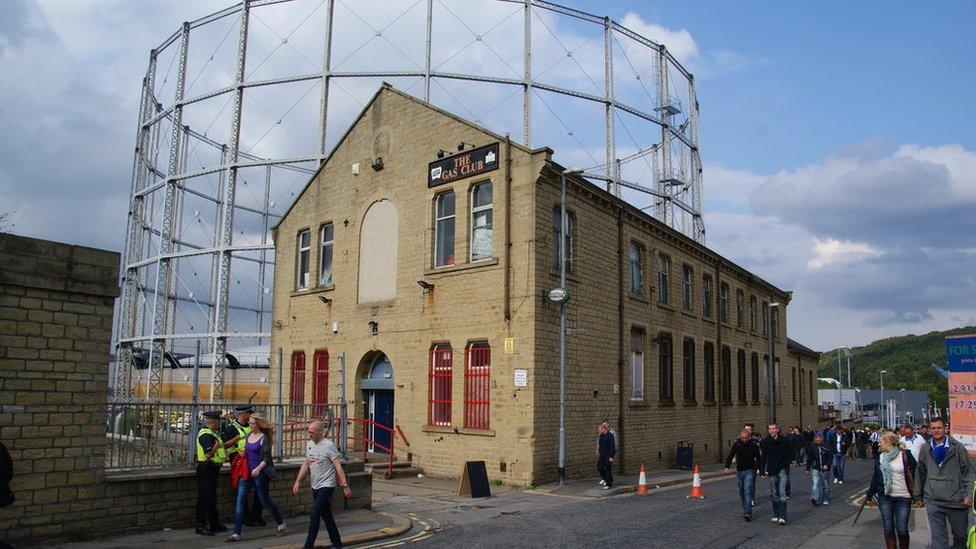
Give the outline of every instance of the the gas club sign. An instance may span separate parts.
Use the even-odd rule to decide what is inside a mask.
[[[430,163],[428,167],[428,187],[431,188],[457,180],[496,170],[498,166],[498,157],[499,143],[492,144],[459,153],[444,159],[438,159]]]

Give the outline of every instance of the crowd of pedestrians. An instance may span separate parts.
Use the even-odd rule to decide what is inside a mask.
[[[757,477],[767,478],[773,510],[771,521],[785,526],[787,505],[790,495],[790,465],[803,466],[811,479],[811,506],[828,506],[831,499],[831,484],[844,485],[846,460],[874,460],[874,471],[866,493],[867,501],[877,505],[881,514],[885,546],[889,549],[909,547],[908,519],[912,505],[926,509],[933,548],[964,548],[967,544],[968,514],[973,507],[976,490],[976,468],[964,445],[948,435],[944,420],[935,418],[917,430],[912,426],[904,426],[896,432],[869,428],[850,429],[840,423],[822,431],[794,426],[783,432],[777,423],[768,424],[765,438],[758,437],[752,424],[746,424],[732,443],[724,464],[724,473],[730,473],[734,463],[744,521],[752,520]]]
[[[225,541],[237,542],[242,540],[244,526],[262,526],[266,524],[262,517],[264,508],[269,511],[277,524],[277,535],[284,536],[287,527],[278,508],[270,496],[270,485],[277,476],[272,455],[275,433],[274,424],[253,410],[249,404],[236,407],[234,417],[226,421],[223,429],[219,428],[223,417],[217,410],[203,413],[203,424],[196,438],[196,475],[197,481],[196,534],[211,536],[229,529],[221,523],[217,509],[218,481],[223,463],[231,463],[231,486],[235,501],[234,530]],[[292,487],[293,494],[299,495],[306,475],[313,493],[309,526],[305,544],[306,548],[314,547],[321,520],[325,525],[333,548],[342,547],[341,538],[332,513],[331,497],[338,486],[347,498],[352,496],[340,459],[338,448],[326,435],[328,428],[325,422],[316,419],[308,425],[309,440],[306,444],[305,459]]]

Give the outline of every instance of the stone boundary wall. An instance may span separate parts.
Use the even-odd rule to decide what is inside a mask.
[[[192,527],[196,493],[192,470],[181,470],[106,474],[104,467],[109,356],[114,301],[118,294],[119,253],[17,236],[0,234],[0,438],[13,458],[15,504],[0,509],[0,540],[22,547],[45,542],[85,539],[171,527]],[[287,463],[279,466],[278,478],[272,485],[272,496],[286,517],[309,512],[310,491],[294,497],[289,490],[299,468]],[[371,476],[355,471],[349,479],[356,496],[347,502],[340,497],[335,504],[337,508],[368,508],[371,504]],[[222,521],[232,522],[233,502],[228,479],[222,479],[220,510]],[[362,471],[362,464],[349,464],[349,470]]]

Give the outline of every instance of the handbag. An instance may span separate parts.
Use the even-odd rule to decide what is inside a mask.
[[[231,463],[231,471],[230,473],[232,488],[236,489],[240,479],[249,480],[250,478],[250,469],[249,469],[246,456],[241,453],[236,453]]]

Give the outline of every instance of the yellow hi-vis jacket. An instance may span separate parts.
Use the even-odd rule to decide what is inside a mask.
[[[196,444],[197,462],[205,462],[209,461],[215,464],[220,465],[226,461],[226,454],[221,437],[215,432],[208,428],[204,427],[199,430],[197,437]],[[206,452],[202,445],[200,437],[206,434],[216,437],[217,450],[211,457],[206,457]]]
[[[236,443],[236,447],[232,451],[240,453],[244,453],[247,438],[251,431],[250,427],[242,425],[235,419],[230,421],[230,425],[238,432],[238,439]]]

